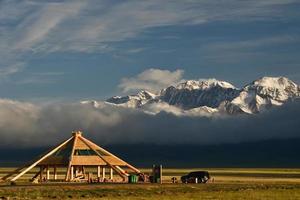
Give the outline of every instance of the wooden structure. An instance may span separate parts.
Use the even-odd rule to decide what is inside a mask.
[[[51,180],[53,181],[57,180],[57,167],[66,167],[67,169],[65,175],[64,181],[70,182],[77,181],[90,181],[94,176],[90,173],[85,173],[85,167],[95,167],[97,170],[97,181],[103,181],[107,180],[112,181],[113,179],[114,172],[120,176],[123,181],[127,181],[127,177],[129,176],[128,171],[131,171],[135,173],[140,173],[140,171],[126,162],[102,148],[82,136],[82,132],[78,131],[73,132],[71,137],[48,152],[35,161],[25,166],[20,168],[9,174],[1,178],[1,180],[14,182],[35,167],[39,167],[39,171],[31,180],[39,180],[39,182]],[[106,169],[109,170],[109,177],[106,177]],[[52,174],[54,175],[50,177],[50,169],[53,169]],[[46,176],[44,176],[44,171],[46,171]]]

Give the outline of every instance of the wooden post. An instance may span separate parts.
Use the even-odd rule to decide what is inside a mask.
[[[54,170],[53,177],[54,180],[57,180],[57,168],[58,167],[54,166]]]
[[[73,181],[74,177],[73,171],[74,173],[74,168],[75,167],[71,166],[70,171],[71,175],[70,173],[70,180]]]
[[[85,168],[86,167],[82,166],[82,172],[83,170],[84,179],[86,177],[86,173]]]
[[[43,173],[44,167],[42,166],[40,166],[40,182],[44,181],[43,180]]]
[[[110,178],[112,181],[113,177],[113,170],[114,169],[110,168]]]
[[[46,171],[46,180],[49,180],[50,178],[50,173],[49,166],[47,164]]]
[[[102,177],[104,180],[105,176],[105,166],[103,166],[102,171]]]
[[[97,178],[100,178],[101,176],[101,166],[97,166]]]
[[[160,165],[160,184],[164,183],[163,182],[162,177],[163,179],[162,172],[162,165]]]

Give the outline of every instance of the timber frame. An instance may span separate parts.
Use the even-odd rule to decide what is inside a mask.
[[[97,180],[100,182],[108,180],[113,181],[113,171],[122,178],[122,181],[126,181],[129,174],[124,168],[134,173],[140,173],[140,170],[139,170],[121,159],[109,152],[82,136],[82,132],[76,131],[72,133],[72,137],[66,140],[40,157],[36,160],[20,168],[1,178],[2,181],[7,181],[14,182],[34,168],[38,166],[40,170],[31,179],[39,182],[46,181],[57,181],[58,174],[57,172],[58,167],[62,167],[67,168],[65,175],[64,181],[68,182],[83,181],[91,181],[92,176],[89,172],[88,176],[85,172],[85,167],[97,167]],[[109,169],[110,174],[108,179],[106,177],[105,169]],[[53,168],[53,175],[50,179],[50,168]],[[46,175],[44,178],[44,172],[46,169]]]

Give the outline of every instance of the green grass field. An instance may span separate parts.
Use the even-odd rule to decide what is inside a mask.
[[[167,199],[231,199],[249,199],[253,200],[260,199],[276,199],[293,200],[300,199],[300,169],[243,169],[226,168],[222,169],[204,169],[209,171],[214,179],[214,182],[206,184],[174,184],[170,183],[173,176],[178,177],[190,171],[198,170],[200,169],[163,169],[163,178],[164,184],[108,184],[63,184],[51,183],[34,185],[24,181],[18,182],[16,186],[10,186],[6,183],[2,183],[0,187],[0,197],[4,199],[6,198],[13,199],[128,199],[132,200],[139,199],[158,199],[162,200]],[[13,169],[5,168],[0,169],[0,176]],[[142,169],[143,172],[150,172],[150,169]]]

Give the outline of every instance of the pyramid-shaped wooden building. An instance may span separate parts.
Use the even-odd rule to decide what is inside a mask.
[[[107,181],[105,180],[113,181],[113,174],[115,173],[121,177],[121,180],[125,181],[129,175],[129,172],[140,173],[140,171],[136,168],[87,139],[82,136],[82,132],[78,131],[72,133],[72,137],[60,144],[56,147],[33,162],[3,177],[2,180],[7,180],[14,182],[34,168],[38,166],[40,170],[36,173],[32,179],[41,181],[50,180],[57,180],[58,168],[65,168],[64,181],[82,181],[89,180],[91,174],[86,174],[85,168],[90,168],[94,167],[96,169],[97,179],[100,181]],[[109,172],[108,176],[105,175]],[[50,171],[52,175],[50,177]]]

